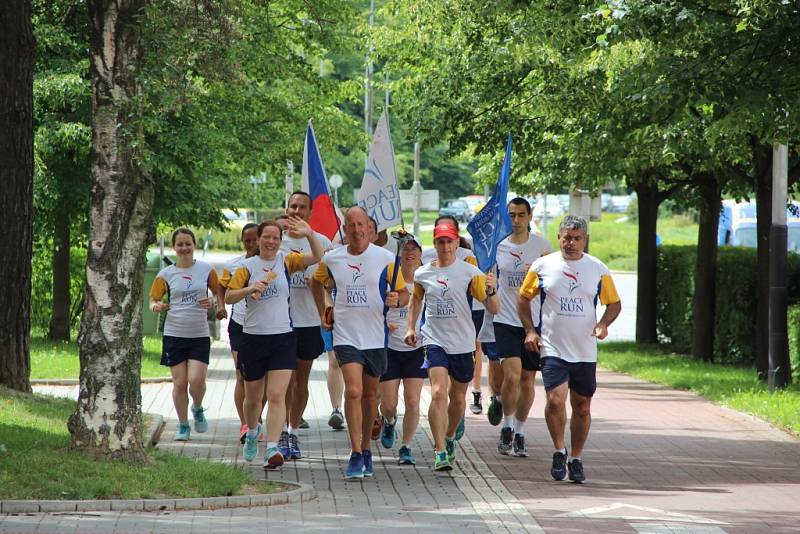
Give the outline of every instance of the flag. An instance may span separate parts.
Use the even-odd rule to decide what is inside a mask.
[[[332,239],[337,232],[340,225],[330,193],[327,179],[315,137],[311,121],[308,122],[304,147],[302,173],[302,186],[304,191],[308,192],[312,200],[312,209],[309,224],[312,229]]]
[[[466,227],[473,239],[473,252],[476,257],[479,268],[486,273],[496,260],[497,245],[512,233],[512,225],[506,206],[510,175],[512,139],[509,133],[505,156],[498,180],[495,186],[493,195],[485,205],[473,218]]]
[[[400,200],[400,194],[397,182],[395,161],[392,141],[388,121],[388,113],[384,110],[377,125],[367,161],[364,175],[358,197],[358,205],[364,208],[370,216],[376,220],[379,231],[402,223],[402,214]]]

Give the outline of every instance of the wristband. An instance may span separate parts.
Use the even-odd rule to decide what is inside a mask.
[[[489,297],[493,296],[497,293],[497,289],[495,288],[487,288],[486,295],[487,293],[487,297]]]

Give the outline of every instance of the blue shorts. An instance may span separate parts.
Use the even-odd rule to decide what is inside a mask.
[[[385,348],[371,349],[358,349],[352,346],[346,345],[338,345],[334,347],[335,354],[340,367],[349,363],[356,363],[361,364],[366,372],[372,377],[379,378],[384,374],[387,368],[387,351]]]
[[[423,368],[424,358],[424,353],[422,347],[408,351],[397,351],[390,348],[387,349],[387,358],[388,362],[387,369],[381,377],[381,382],[398,379],[417,378],[422,379],[427,378],[427,370]]]
[[[231,319],[228,323],[228,331],[230,346],[232,352],[238,352],[240,348],[243,334],[243,326]]]
[[[210,337],[189,338],[163,335],[162,340],[162,350],[161,365],[172,367],[190,359],[204,363],[209,365],[210,345]]]
[[[524,347],[525,333],[524,328],[501,323],[495,322],[493,323],[496,340],[497,350],[501,358],[521,358],[522,369],[528,371],[536,371],[540,369],[540,356],[538,352],[530,352]]]
[[[324,349],[324,343],[318,326],[310,327],[296,327],[295,331],[297,339],[296,352],[298,360],[312,361],[320,356]]]
[[[483,352],[487,357],[491,361],[499,361],[500,359],[499,353],[497,349],[497,344],[494,342],[482,342],[481,347]]]
[[[279,334],[260,335],[244,333],[237,359],[237,366],[245,381],[254,381],[263,378],[269,371],[278,370],[293,370],[297,368],[296,345],[296,336],[293,331]]]
[[[428,369],[435,367],[443,367],[448,369],[449,375],[456,381],[462,383],[468,383],[472,381],[474,372],[474,352],[453,354],[448,354],[441,347],[434,345],[425,345],[423,347],[425,358],[423,368]]]
[[[484,318],[485,310],[472,310],[471,314],[476,333],[476,337],[480,331],[483,323]]]
[[[324,351],[329,352],[333,350],[333,342],[332,329],[328,330],[320,326],[320,331],[324,346]]]
[[[582,396],[592,397],[596,390],[596,362],[568,362],[560,358],[554,357],[545,357],[541,359],[541,375],[545,389],[549,390],[567,382],[569,389]]]

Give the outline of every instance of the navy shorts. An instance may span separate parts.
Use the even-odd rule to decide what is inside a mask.
[[[448,369],[449,375],[456,381],[462,383],[468,383],[472,381],[474,370],[474,352],[451,354],[446,353],[441,347],[434,345],[423,345],[425,357],[423,368],[428,369],[435,367],[443,367]]]
[[[475,329],[476,333],[476,337],[480,331],[483,323],[484,318],[485,310],[472,310],[471,315],[472,313],[472,319]]]
[[[334,347],[335,354],[340,367],[349,363],[358,363],[362,365],[367,373],[372,377],[379,378],[385,373],[388,364],[387,359],[387,351],[385,348],[371,349],[358,349],[352,346],[346,345],[338,345]]]
[[[333,350],[333,342],[332,329],[328,330],[320,326],[320,332],[323,342],[325,352],[329,352]]]
[[[569,389],[583,396],[592,397],[596,390],[596,362],[568,362],[560,358],[554,357],[545,357],[541,359],[541,374],[545,389],[549,390],[567,382]]]
[[[487,357],[491,361],[499,361],[500,359],[499,353],[497,349],[497,345],[496,342],[482,342],[481,347],[483,352]]]
[[[228,323],[228,331],[230,346],[232,352],[238,352],[240,348],[243,334],[243,326],[231,319]]]
[[[298,359],[306,361],[312,361],[320,356],[324,350],[324,343],[318,326],[310,327],[296,327],[295,331],[297,339],[297,350],[296,354]]]
[[[422,347],[408,351],[397,351],[390,348],[387,349],[387,358],[388,362],[387,369],[381,377],[381,382],[392,380],[416,378],[422,379],[427,378],[427,370],[422,367],[424,362],[424,353]]]
[[[172,367],[190,359],[204,363],[209,365],[210,345],[210,337],[188,338],[163,335],[162,340],[162,350],[161,365]]]
[[[296,336],[293,331],[287,333],[260,335],[244,333],[237,360],[237,366],[245,381],[254,381],[263,378],[269,371],[278,370],[293,370],[297,368],[296,345]]]
[[[536,371],[540,369],[540,356],[538,352],[530,352],[524,347],[525,332],[523,328],[502,323],[493,322],[496,341],[497,351],[501,358],[521,358],[522,362],[522,369],[529,371]]]

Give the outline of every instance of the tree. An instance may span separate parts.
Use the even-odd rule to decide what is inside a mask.
[[[31,22],[31,6],[29,0],[10,0],[0,3],[0,69],[0,114],[4,119],[4,125],[0,132],[0,180],[3,184],[3,193],[0,197],[0,241],[3,253],[0,259],[0,269],[6,281],[0,289],[0,380],[0,384],[22,391],[30,391],[30,375],[29,342],[32,235],[33,134],[33,60],[35,44]]]

